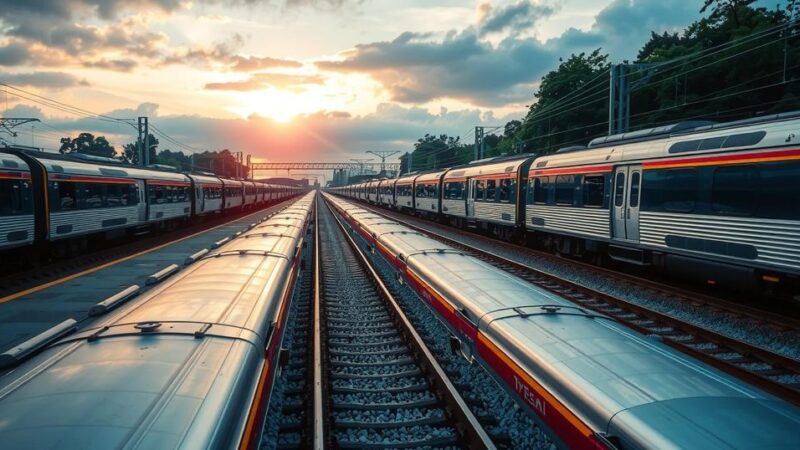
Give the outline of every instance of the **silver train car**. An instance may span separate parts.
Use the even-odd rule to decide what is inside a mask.
[[[0,251],[8,249],[30,245],[34,242],[35,232],[35,221],[33,199],[33,191],[30,168],[25,161],[13,154],[0,154]]]
[[[69,247],[86,245],[88,236],[114,237],[129,233],[145,233],[153,229],[172,227],[196,217],[255,208],[299,194],[304,189],[250,181],[228,180],[201,174],[185,174],[158,167],[143,167],[120,164],[112,160],[84,155],[56,155],[26,149],[0,148],[0,251],[9,250],[24,251],[29,245],[46,244],[57,254],[66,252]]]
[[[462,355],[483,365],[527,411],[543,422],[564,448],[613,449],[641,449],[800,448],[800,409],[713,368],[693,360],[659,342],[623,327],[612,319],[583,310],[573,304],[494,267],[339,198],[325,196],[353,228],[393,265],[400,276],[435,311],[460,344]]]
[[[687,122],[595,139],[585,147],[569,147],[544,156],[527,155],[491,158],[447,170],[436,187],[435,173],[400,178],[395,186],[412,187],[413,198],[398,202],[395,208],[421,215],[434,216],[457,226],[481,229],[503,238],[532,242],[555,253],[600,261],[609,258],[631,264],[664,268],[672,273],[711,285],[722,285],[736,290],[797,293],[800,289],[800,219],[800,190],[795,186],[800,174],[800,111],[727,123]],[[333,191],[353,198],[361,198],[349,187],[337,188]]]
[[[264,416],[279,365],[279,354],[296,274],[300,269],[301,252],[315,198],[311,193],[163,282],[158,287],[77,332],[65,336],[28,359],[0,379],[0,445],[4,450],[57,448],[72,449],[138,448],[143,449],[258,449]]]

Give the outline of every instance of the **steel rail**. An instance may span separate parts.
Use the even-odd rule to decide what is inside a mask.
[[[496,449],[495,445],[448,377],[431,352],[373,266],[369,259],[358,245],[334,209],[326,201],[326,205],[356,256],[358,261],[376,287],[379,294],[389,307],[395,323],[404,335],[407,344],[411,346],[413,355],[422,372],[439,398],[445,405],[445,411],[452,421],[457,432],[461,434],[460,438],[461,442],[471,449]]]
[[[325,432],[325,425],[327,414],[324,402],[323,384],[322,349],[320,304],[320,265],[319,212],[319,194],[315,194],[314,231],[313,268],[313,312],[312,316],[313,324],[313,412],[314,416],[313,427],[313,449],[318,450],[324,450],[327,439]]]

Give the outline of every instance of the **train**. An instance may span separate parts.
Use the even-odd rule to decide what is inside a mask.
[[[358,235],[396,271],[397,279],[412,288],[450,331],[452,349],[486,369],[537,422],[543,424],[560,448],[638,450],[653,449],[800,448],[800,408],[795,406],[671,349],[657,340],[632,331],[608,317],[587,310],[501,270],[337,196],[325,194],[328,201]]]
[[[489,158],[461,166],[333,188],[329,191],[373,204],[436,219],[463,228],[480,230],[503,238],[535,245],[555,253],[602,263],[613,261],[658,268],[701,282],[749,292],[797,294],[800,290],[800,207],[800,111],[724,123],[689,121],[594,139],[586,146],[571,146],[543,156],[527,155]]]
[[[282,342],[296,279],[307,257],[304,243],[310,231],[315,201],[313,192],[301,198],[175,274],[139,298],[128,301],[76,330],[73,320],[68,334],[59,337],[58,330],[46,332],[19,347],[27,351],[0,354],[0,365],[13,368],[0,379],[0,447],[9,450],[37,448],[82,449],[132,448],[149,449],[231,449],[250,450],[258,448],[274,379],[287,359]]]
[[[85,245],[89,238],[107,238],[130,234],[144,234],[155,228],[164,228],[201,217],[261,207],[301,193],[303,188],[216,177],[212,174],[184,173],[158,166],[145,167],[122,164],[112,159],[79,154],[61,155],[29,149],[8,147],[0,149],[0,252],[16,249],[20,251],[47,246],[62,253],[70,246]]]

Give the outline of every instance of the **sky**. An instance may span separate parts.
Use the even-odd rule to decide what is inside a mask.
[[[49,99],[109,117],[127,119],[146,115],[157,128],[190,149],[228,149],[249,153],[259,160],[281,162],[345,161],[363,156],[367,150],[410,151],[416,139],[427,133],[447,133],[470,143],[475,125],[501,125],[509,120],[522,118],[542,76],[557,67],[560,58],[601,47],[615,63],[634,57],[651,32],[678,31],[700,17],[701,0],[519,0],[504,1],[333,0],[0,0],[0,81],[26,92],[0,88],[0,104],[6,117],[37,117],[42,123],[19,127],[18,143],[56,149],[60,137],[86,131],[105,136],[118,148],[135,139],[135,129],[125,123],[81,117],[42,103]],[[182,149],[162,141],[161,148]]]

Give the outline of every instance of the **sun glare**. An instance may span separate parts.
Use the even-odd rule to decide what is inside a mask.
[[[330,109],[335,106],[322,92],[307,90],[300,92],[272,89],[268,89],[263,91],[240,93],[235,94],[236,105],[230,108],[231,111],[243,117],[247,117],[253,114],[271,119],[277,122],[287,124],[300,115],[307,114]]]

